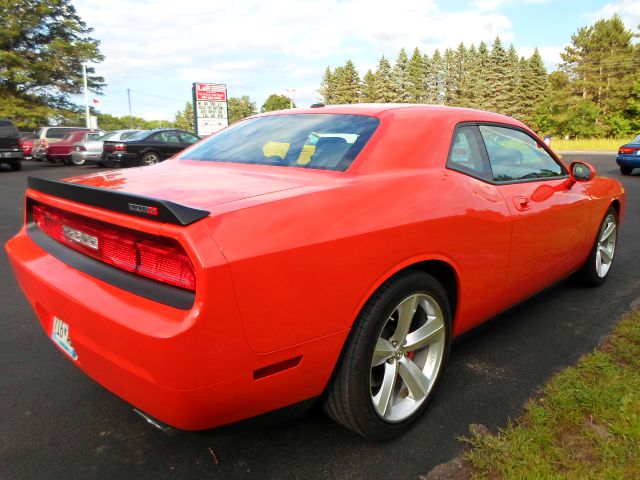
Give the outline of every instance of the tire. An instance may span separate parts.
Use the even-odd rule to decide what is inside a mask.
[[[71,165],[72,163],[70,159],[70,156],[69,158],[65,157],[62,158],[62,163],[66,165]]]
[[[12,171],[20,171],[22,166],[21,162],[13,162],[9,164]]]
[[[617,243],[617,227],[618,217],[615,208],[609,207],[603,219],[594,242],[594,245],[587,259],[577,274],[579,280],[585,285],[595,287],[601,285],[607,278],[613,264]],[[607,233],[607,230],[613,224],[613,228]]]
[[[624,166],[620,166],[620,171],[622,175],[631,175],[632,171],[633,171],[633,167]]]
[[[339,424],[369,439],[383,440],[399,436],[412,426],[428,406],[446,364],[451,342],[451,311],[447,295],[441,284],[432,276],[420,271],[408,271],[391,278],[381,286],[366,304],[356,320],[324,399],[323,408],[326,414]],[[404,334],[404,341],[396,342],[403,337],[401,325],[405,325],[410,334]],[[401,347],[407,343],[419,346],[413,350]],[[410,380],[411,388],[405,379]]]
[[[156,164],[160,162],[160,158],[158,154],[154,152],[149,152],[145,154],[144,154],[141,160],[141,165],[143,166],[147,166]]]
[[[74,159],[74,158],[72,155],[70,158],[71,163],[76,166],[80,166],[85,164],[85,159]]]

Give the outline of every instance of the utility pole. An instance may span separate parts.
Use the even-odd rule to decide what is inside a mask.
[[[131,89],[127,88],[128,103],[130,120],[129,125],[132,130],[133,128],[133,120],[131,103],[131,99],[130,95]]]
[[[90,114],[89,105],[88,88],[86,68],[86,64],[82,63],[83,82],[84,86],[85,113],[86,128],[91,128],[90,121]]]
[[[296,92],[296,89],[286,89],[287,93],[289,94],[290,102],[290,108],[293,109],[294,107],[294,96]]]

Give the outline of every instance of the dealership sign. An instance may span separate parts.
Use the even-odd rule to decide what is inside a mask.
[[[226,85],[222,84],[202,83],[193,83],[193,99],[196,133],[199,135],[209,135],[220,130],[228,125],[228,111]]]

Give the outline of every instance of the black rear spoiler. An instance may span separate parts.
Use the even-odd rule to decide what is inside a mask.
[[[73,183],[32,177],[28,177],[28,187],[36,191],[73,201],[117,212],[145,218],[151,220],[179,225],[188,225],[209,215],[209,211],[190,207],[169,201],[145,196]]]

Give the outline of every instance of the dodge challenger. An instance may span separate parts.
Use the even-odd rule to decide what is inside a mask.
[[[82,371],[133,406],[154,424],[188,430],[207,429],[270,413],[300,410],[318,400],[332,419],[367,438],[382,439],[400,435],[425,412],[444,370],[452,339],[574,273],[587,285],[598,286],[608,277],[616,251],[617,229],[625,210],[625,192],[618,181],[598,176],[591,166],[579,161],[567,166],[525,125],[507,116],[476,110],[435,106],[389,105],[321,106],[258,115],[236,123],[159,165],[90,174],[58,181],[30,178],[26,194],[24,227],[5,245],[17,279],[50,340]]]

